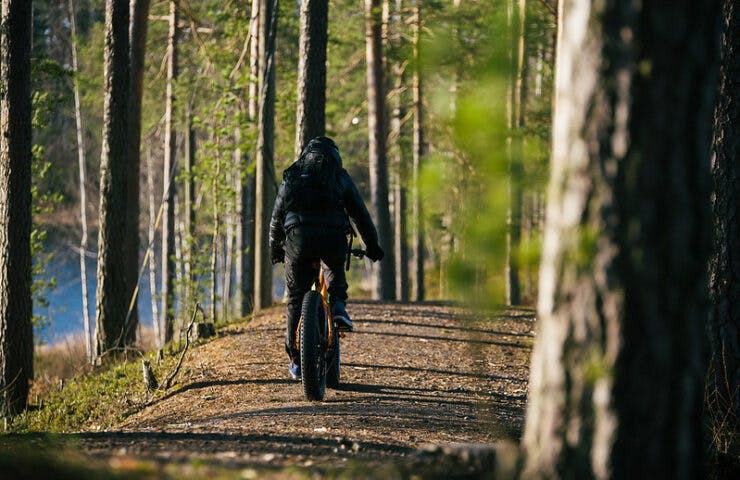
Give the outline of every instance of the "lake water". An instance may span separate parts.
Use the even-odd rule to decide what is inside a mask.
[[[57,287],[46,294],[50,306],[44,308],[34,307],[34,313],[43,315],[50,321],[47,326],[34,332],[45,344],[54,344],[72,336],[79,336],[84,332],[79,254],[70,247],[57,247],[54,257],[47,267],[44,276],[56,276]],[[139,290],[138,312],[141,324],[145,327],[152,327],[151,293],[149,287],[149,269],[147,268],[141,278]],[[97,261],[93,258],[87,258],[87,278],[91,326],[95,313],[96,271]],[[282,299],[284,287],[283,272],[282,266],[276,266],[273,270],[273,298],[277,300]],[[210,303],[210,299],[201,302],[205,309]],[[157,288],[159,288],[159,275],[157,275]],[[208,283],[206,290],[211,287]],[[139,257],[143,259],[143,254]]]

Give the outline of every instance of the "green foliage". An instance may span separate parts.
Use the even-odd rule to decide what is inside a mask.
[[[60,390],[52,392],[42,400],[43,404],[39,409],[27,411],[14,419],[10,431],[18,433],[40,431],[63,433],[84,430],[105,430],[118,424],[128,415],[135,412],[146,400],[141,369],[141,358],[106,366],[98,373],[90,375],[81,374],[72,379]],[[166,358],[162,364],[154,369],[159,379],[172,369],[177,359],[173,356]],[[151,353],[143,357],[150,360],[153,366],[156,365],[155,353]]]
[[[46,154],[46,150],[42,145],[34,144],[32,148],[32,183],[31,187],[32,199],[32,213],[33,219],[31,237],[33,311],[32,322],[37,332],[50,324],[49,318],[38,312],[49,307],[47,295],[56,287],[56,277],[45,275],[48,266],[54,258],[53,252],[45,250],[44,246],[48,236],[48,229],[39,218],[52,212],[63,200],[63,196],[46,182],[53,163]],[[66,103],[68,97],[54,90],[48,91],[42,90],[43,86],[68,77],[70,73],[58,63],[45,56],[32,58],[32,76],[34,80],[32,100],[32,126],[34,130],[44,129],[50,122],[56,110]],[[41,335],[34,335],[38,342]]]

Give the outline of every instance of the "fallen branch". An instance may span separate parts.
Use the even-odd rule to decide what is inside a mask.
[[[200,311],[205,321],[205,313],[199,303],[196,303],[191,319],[186,332],[186,343],[177,364],[173,370],[160,385],[158,389],[161,390],[165,390],[169,389],[174,379],[179,372],[190,344],[190,339],[193,326],[194,326],[197,314]]]

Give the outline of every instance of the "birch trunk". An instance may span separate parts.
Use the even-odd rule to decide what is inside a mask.
[[[175,223],[173,203],[176,187],[172,172],[176,159],[176,133],[173,128],[174,92],[174,81],[176,80],[178,67],[177,60],[178,17],[177,4],[174,0],[170,0],[168,44],[167,79],[165,105],[164,162],[164,188],[166,188],[163,213],[162,232],[162,286],[161,291],[162,313],[162,322],[164,326],[164,344],[172,341],[174,330],[174,294],[173,283],[175,272],[174,256],[175,238]]]
[[[148,245],[149,252],[154,251],[156,230],[156,218],[157,214],[155,205],[154,180],[151,151],[148,145],[146,154],[147,164],[147,183],[149,214]],[[156,268],[157,270],[156,256],[150,253],[149,258],[149,278],[151,302],[152,320],[155,338],[155,345],[158,349],[162,344],[162,326],[159,314],[157,295]]]
[[[87,359],[92,365],[94,358],[90,322],[89,303],[87,279],[86,253],[88,249],[88,229],[86,208],[87,204],[86,195],[86,169],[80,96],[78,76],[79,72],[77,52],[77,43],[76,20],[73,0],[69,0],[68,4],[71,35],[71,50],[73,73],[74,100],[78,157],[79,182],[80,194],[80,215],[81,227],[80,250],[80,274],[82,294],[82,303],[83,327]]]

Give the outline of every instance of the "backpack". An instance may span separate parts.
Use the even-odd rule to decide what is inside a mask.
[[[339,174],[341,169],[339,163],[330,150],[331,145],[312,141],[302,153],[299,159],[290,166],[284,173],[285,188],[284,195],[284,203],[286,211],[305,212],[313,212],[342,209],[341,194],[339,190]]]

